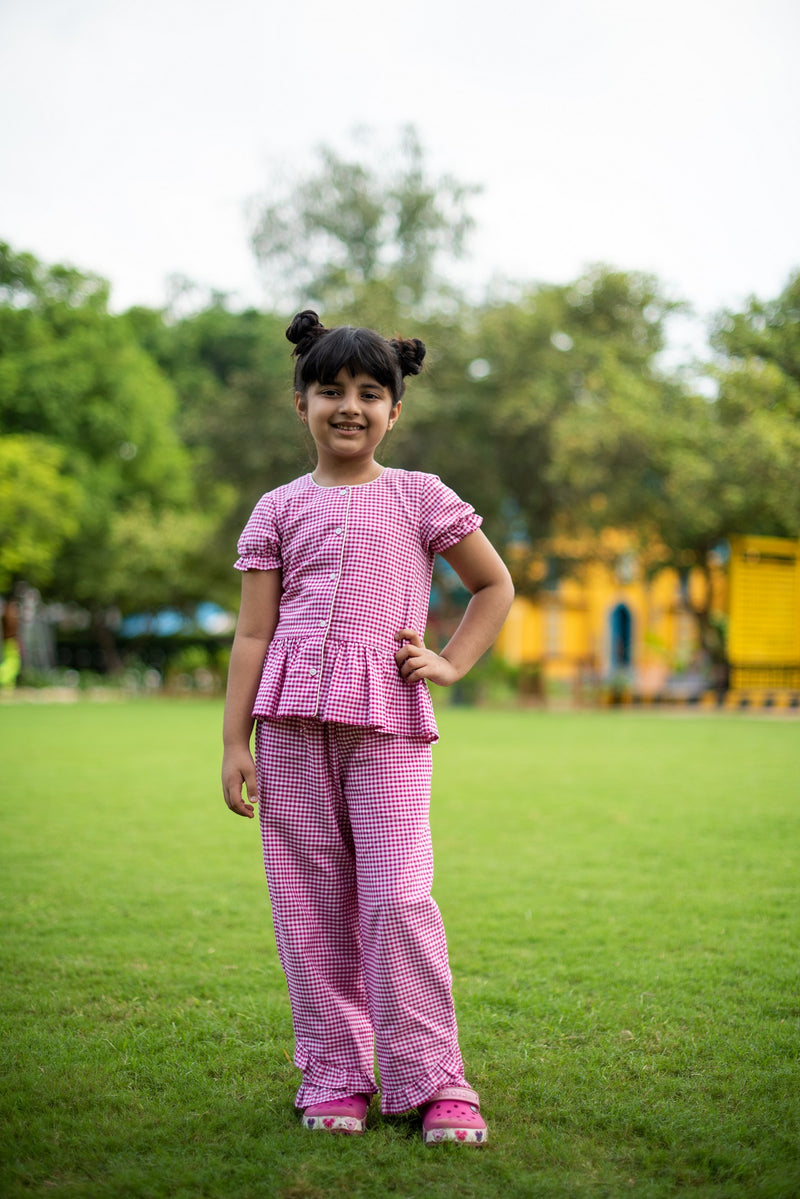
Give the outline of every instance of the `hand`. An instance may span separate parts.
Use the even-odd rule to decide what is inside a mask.
[[[448,686],[458,681],[459,676],[454,666],[445,658],[426,648],[418,633],[410,629],[401,629],[395,635],[395,639],[406,643],[395,653],[395,660],[406,683],[415,683],[426,679],[443,686]]]
[[[254,818],[254,805],[257,801],[257,787],[255,766],[249,747],[233,749],[226,749],[223,756],[222,775],[223,792],[226,804],[231,811],[243,817]],[[242,786],[246,788],[248,802],[243,801]]]

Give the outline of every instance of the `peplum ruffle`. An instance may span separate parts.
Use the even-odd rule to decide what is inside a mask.
[[[394,658],[396,646],[385,647],[311,635],[306,637],[274,637],[269,648],[253,710],[255,719],[279,720],[289,718],[305,718],[371,728],[384,733],[435,742],[439,737],[430,694],[426,683],[407,684],[401,677]]]

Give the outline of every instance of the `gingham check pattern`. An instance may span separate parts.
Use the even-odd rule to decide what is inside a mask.
[[[375,1093],[374,1058],[377,1049],[383,1112],[398,1113],[418,1106],[444,1087],[472,1102],[478,1098],[465,1081],[458,1044],[445,937],[439,910],[430,894],[433,872],[429,815],[431,749],[428,743],[343,725],[292,719],[277,722],[259,721],[255,732],[262,842],[279,954],[288,982],[296,1039],[295,1062],[304,1075],[295,1103],[301,1108],[351,1093]]]
[[[428,689],[424,684],[406,685],[395,666],[395,631],[408,626],[424,636],[434,556],[452,547],[481,525],[481,517],[435,475],[387,468],[375,481],[357,486],[320,488],[309,474],[264,495],[256,506],[240,538],[237,569],[281,569],[283,591],[278,625],[268,652],[253,713],[262,718],[307,717],[376,729],[435,742],[438,736]]]

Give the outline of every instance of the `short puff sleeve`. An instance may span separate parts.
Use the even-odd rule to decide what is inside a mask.
[[[253,511],[239,539],[237,547],[240,556],[234,565],[239,571],[281,569],[282,565],[280,536],[277,525],[277,514],[274,493],[267,493],[259,501]]]
[[[447,551],[481,526],[482,519],[470,504],[464,501],[435,475],[431,475],[426,478],[421,508],[421,530],[424,543],[431,552],[441,554]]]

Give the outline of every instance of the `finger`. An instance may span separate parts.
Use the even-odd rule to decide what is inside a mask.
[[[226,803],[230,810],[239,815],[252,819],[254,815],[254,805],[257,801],[257,795],[255,787],[247,786],[247,802],[242,796],[242,780],[235,784],[224,788],[224,796]]]
[[[245,789],[249,800],[253,803],[258,803],[258,787],[256,769],[254,763],[251,758],[248,765],[243,771],[243,780]]]
[[[410,659],[414,657],[418,658],[422,651],[421,647],[410,645],[405,645],[395,653],[395,658],[396,663],[400,667]]]
[[[408,658],[401,667],[401,675],[407,681],[413,681],[424,676],[425,669],[427,665],[427,659],[417,656]]]
[[[396,652],[395,659],[397,664],[402,674],[406,674],[416,666],[420,665],[423,660],[417,647],[409,646],[405,646],[400,650]]]
[[[248,818],[254,818],[254,809],[253,804],[255,797],[252,802],[245,802],[241,795],[234,799],[234,803],[230,807],[235,813]],[[251,799],[248,795],[248,801]]]
[[[423,642],[419,634],[414,629],[401,629],[395,633],[395,639],[401,641],[405,642],[417,648],[424,648]]]

